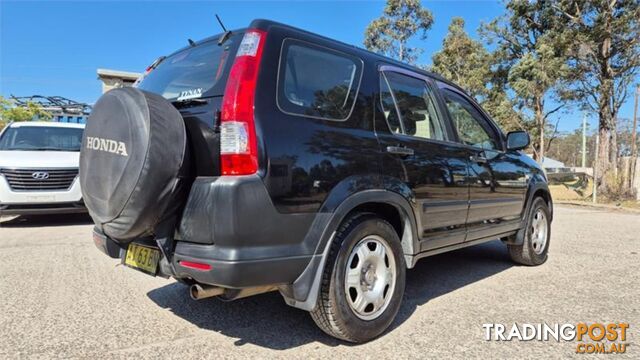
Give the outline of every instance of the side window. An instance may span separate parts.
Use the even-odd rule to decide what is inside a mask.
[[[314,117],[333,120],[345,120],[350,114],[354,106],[361,77],[362,69],[362,61],[350,55],[298,41],[288,39],[283,42],[278,78],[277,103],[281,110],[289,114]]]
[[[498,149],[496,141],[483,126],[486,120],[474,106],[467,100],[458,94],[447,89],[441,89],[444,96],[447,108],[459,137],[461,141],[465,144],[489,150],[494,150]]]
[[[432,93],[424,80],[393,72],[383,72],[380,77],[380,98],[385,117],[392,132],[429,139],[445,140],[445,133],[443,124],[438,115]]]

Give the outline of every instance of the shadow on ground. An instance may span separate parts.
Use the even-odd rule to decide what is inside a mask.
[[[2,216],[0,219],[0,227],[13,227],[17,228],[24,227],[40,227],[59,226],[82,225],[92,224],[92,220],[88,214],[84,213],[62,214],[40,215],[8,216]]]
[[[326,335],[316,326],[310,316],[304,311],[287,306],[280,295],[275,292],[229,302],[212,299],[194,301],[189,298],[186,286],[178,283],[173,283],[148,293],[149,298],[163,308],[168,309],[178,316],[204,329],[218,332],[227,336],[239,339],[234,343],[239,346],[247,343],[278,350],[292,348],[312,342],[318,341],[330,346],[345,345],[344,343]],[[397,316],[389,331],[393,330],[409,318],[417,308],[435,298],[503,271],[512,266],[505,246],[499,241],[495,241],[423,259],[412,270],[408,271],[404,301]]]

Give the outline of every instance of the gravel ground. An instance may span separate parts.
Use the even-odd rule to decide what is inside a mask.
[[[388,332],[377,340],[358,346],[342,343],[322,334],[306,312],[286,306],[277,292],[226,303],[213,299],[196,302],[189,298],[186,287],[169,280],[154,278],[119,265],[95,249],[90,237],[91,226],[85,217],[46,217],[6,220],[0,224],[0,250],[3,260],[0,265],[0,358],[219,358],[224,357],[349,358],[516,358],[565,358],[575,355],[575,342],[489,342],[484,340],[482,323],[529,323],[626,322],[630,324],[627,353],[616,358],[640,358],[638,342],[640,320],[640,215],[557,206],[548,263],[536,268],[514,266],[509,260],[505,247],[498,241],[424,259],[408,275],[406,294],[398,317]]]

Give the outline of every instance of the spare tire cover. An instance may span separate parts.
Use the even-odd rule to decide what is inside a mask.
[[[172,201],[176,201],[174,194],[177,190],[181,168],[185,160],[186,146],[186,133],[182,117],[173,105],[161,96],[134,88],[119,88],[105,93],[94,106],[86,125],[80,157],[80,182],[84,201],[95,224],[108,236],[120,242],[128,242],[137,237],[150,234],[163,216]]]

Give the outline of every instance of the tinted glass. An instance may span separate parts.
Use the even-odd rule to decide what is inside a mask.
[[[403,133],[399,117],[389,86],[385,77],[382,74],[380,77],[380,95],[381,103],[385,118],[392,133]]]
[[[381,77],[381,100],[386,119],[392,132],[404,134],[428,139],[445,140],[445,134],[443,125],[438,115],[431,91],[424,80],[393,72],[385,72]]]
[[[286,40],[284,44],[279,75],[278,94],[278,104],[283,111],[289,113],[335,120],[345,120],[349,115],[354,105],[360,79],[361,69],[361,61],[348,55],[331,50],[297,42]]]
[[[443,89],[443,93],[448,111],[461,141],[465,144],[486,149],[498,149],[497,145],[494,139],[490,134],[483,126],[485,119],[480,113],[470,102],[459,95],[447,89]]]
[[[209,41],[196,46],[188,48],[172,55],[162,61],[159,65],[140,81],[138,88],[159,94],[165,98],[172,101],[187,98],[223,95],[229,65],[235,55],[236,42],[241,40],[242,33],[234,33],[223,45],[219,46],[216,41]]]
[[[83,129],[75,128],[22,126],[20,127],[10,127],[5,131],[0,139],[0,150],[24,150],[33,151],[42,150],[65,151],[80,151],[82,139]]]

